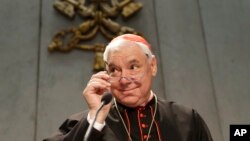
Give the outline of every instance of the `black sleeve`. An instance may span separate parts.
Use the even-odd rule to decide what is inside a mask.
[[[83,141],[83,138],[89,125],[89,124],[86,118],[85,118],[81,115],[73,115],[73,116],[64,121],[62,125],[60,126],[58,131],[55,133],[49,138],[42,140],[45,141]],[[101,132],[93,128],[89,138],[89,141],[101,141],[104,134]],[[81,116],[80,118],[78,117]]]
[[[194,110],[193,111],[192,128],[193,128],[190,135],[190,140],[195,141],[213,141],[212,137],[208,128],[206,124],[200,115]]]

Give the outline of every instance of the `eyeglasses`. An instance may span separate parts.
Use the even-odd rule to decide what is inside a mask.
[[[125,79],[126,79],[131,82],[140,82],[140,81],[145,74],[145,72],[142,73],[134,74],[130,76],[125,77],[121,76],[114,76],[110,75],[109,83],[110,81],[111,85],[113,84],[117,84],[121,81],[120,80],[124,78]]]
[[[119,84],[119,82],[123,79],[125,79],[130,82],[135,82],[137,83],[141,81],[141,80],[144,76],[148,70],[148,66],[149,67],[146,63],[147,60],[146,59],[144,63],[138,63],[140,64],[134,63],[136,64],[131,63],[127,69],[125,69],[126,71],[126,76],[122,76],[122,69],[118,67],[112,65],[108,66],[110,65],[107,63],[105,64],[109,67],[106,68],[107,70],[108,75],[110,76],[109,81],[111,84],[112,85]]]

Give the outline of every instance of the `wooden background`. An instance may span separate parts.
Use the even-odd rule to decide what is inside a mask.
[[[158,60],[159,70],[155,80],[154,89],[159,96],[169,99],[190,107],[194,107],[200,113],[207,123],[215,141],[229,141],[229,124],[250,124],[250,74],[250,0],[140,0],[145,6],[138,14],[127,21],[126,25],[134,28],[138,31],[142,32],[152,45]],[[0,0],[0,11],[0,110],[0,141],[39,141],[52,134],[68,116],[76,112],[86,109],[86,105],[82,99],[81,93],[92,73],[92,65],[94,57],[94,53],[75,50],[68,54],[47,52],[47,46],[50,42],[53,35],[61,29],[80,24],[81,19],[70,21],[53,9],[53,0]],[[98,36],[96,40],[102,40],[102,36]]]

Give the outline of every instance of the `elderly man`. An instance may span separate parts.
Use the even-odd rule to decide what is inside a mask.
[[[104,60],[106,64],[106,71],[104,71],[94,74],[89,81],[83,92],[83,96],[88,106],[88,111],[75,114],[69,118],[62,124],[57,133],[44,141],[82,141],[89,126],[92,123],[102,99],[104,93],[110,92],[114,97],[112,102],[106,105],[100,110],[92,129],[87,140],[100,141],[212,141],[210,133],[204,121],[196,111],[177,104],[173,102],[169,102],[158,97],[151,89],[153,78],[157,72],[157,62],[155,57],[152,53],[150,44],[143,38],[137,35],[129,34],[125,34],[115,38],[108,44],[104,53]]]

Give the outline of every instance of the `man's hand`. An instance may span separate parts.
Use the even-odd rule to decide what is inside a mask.
[[[89,108],[89,114],[91,119],[93,119],[101,103],[101,100],[103,95],[106,91],[110,91],[110,87],[111,85],[109,81],[109,76],[106,71],[101,71],[103,72],[99,72],[93,75],[89,81],[83,92],[83,96],[86,101]],[[108,114],[109,110],[111,106],[111,103],[108,103],[110,104],[104,106],[101,110],[96,120],[96,121],[103,124]]]

